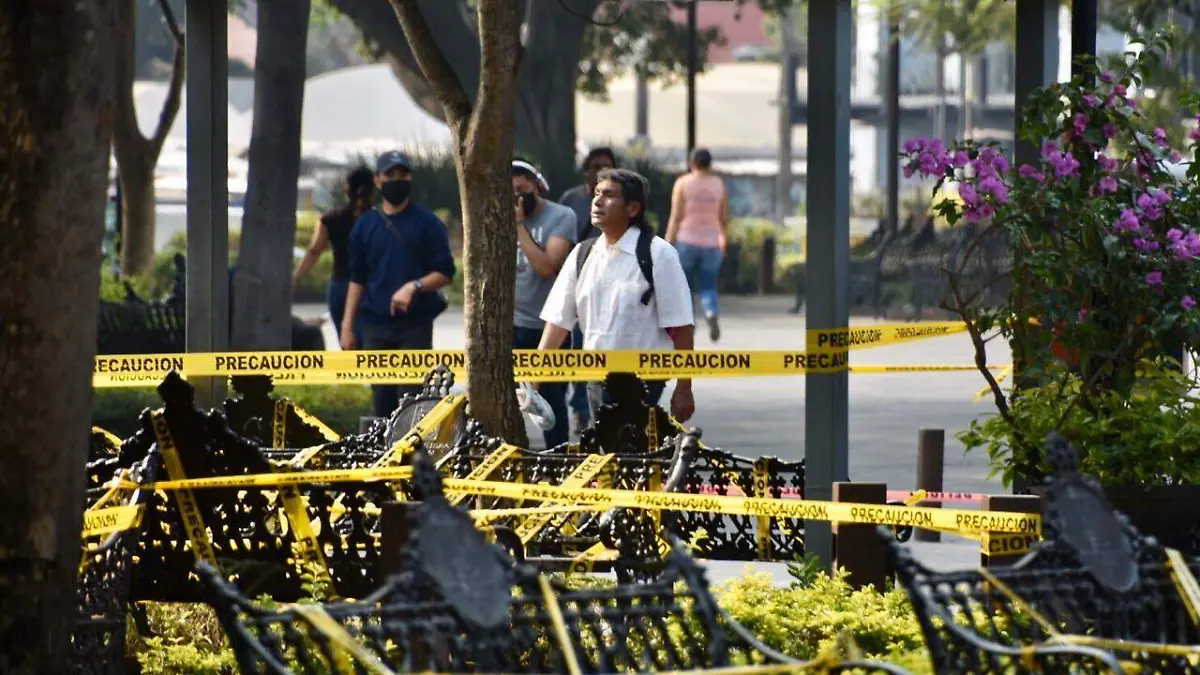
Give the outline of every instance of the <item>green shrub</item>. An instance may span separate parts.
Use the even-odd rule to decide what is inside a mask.
[[[342,436],[357,433],[359,416],[371,415],[372,406],[369,386],[355,384],[282,387],[276,390],[277,394],[291,398],[296,404],[319,419]],[[108,388],[95,390],[92,417],[92,422],[124,439],[138,430],[138,420],[142,410],[161,406],[161,401],[153,388]]]
[[[932,672],[917,620],[902,590],[894,589],[881,593],[872,588],[854,591],[846,582],[844,570],[832,576],[817,573],[806,586],[776,587],[767,574],[749,573],[713,588],[717,602],[770,648],[799,659],[808,659],[837,648],[840,636],[850,637],[864,655],[900,665],[916,675]],[[212,611],[207,605],[146,603],[150,622],[158,637],[146,640],[130,634],[130,647],[147,675],[171,675],[189,673],[223,675],[234,673],[233,655]],[[606,578],[571,575],[559,578],[571,589],[611,587],[614,583]]]
[[[729,226],[727,254],[729,258],[723,266],[722,291],[730,293],[757,293],[763,241],[769,236],[776,240],[775,268],[773,277],[776,291],[787,293],[795,293],[798,266],[803,264],[801,240],[794,228],[778,225],[772,220],[761,218],[739,218],[731,221]]]

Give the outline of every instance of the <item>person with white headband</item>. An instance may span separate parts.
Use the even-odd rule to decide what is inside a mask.
[[[576,216],[570,208],[547,200],[541,195],[549,192],[549,185],[538,169],[527,161],[519,158],[512,161],[512,182],[515,199],[514,218],[518,234],[517,263],[514,294],[513,349],[536,349],[543,334],[544,323],[540,316],[544,304],[566,259],[576,242]],[[569,421],[566,408],[567,383],[545,383],[540,385],[539,392],[549,405],[554,417],[554,426],[543,430],[546,447],[552,448],[569,441]],[[563,346],[570,346],[570,335]]]

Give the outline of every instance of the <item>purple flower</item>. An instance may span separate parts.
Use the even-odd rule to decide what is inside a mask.
[[[1069,152],[1056,152],[1047,157],[1048,163],[1054,168],[1056,177],[1065,178],[1077,175],[1080,164],[1078,160]]]
[[[1104,83],[1112,83],[1114,78],[1110,72],[1106,71],[1102,71],[1100,75],[1100,80]]]
[[[1118,184],[1116,179],[1111,176],[1103,176],[1094,187],[1092,191],[1093,195],[1114,194],[1118,191]]]
[[[1171,228],[1167,231],[1166,236],[1167,240],[1171,242],[1179,242],[1183,237],[1183,233],[1180,229],[1176,228]]]
[[[1136,213],[1133,209],[1126,208],[1122,210],[1121,214],[1115,224],[1118,229],[1131,232],[1140,230],[1140,222]]]
[[[1107,123],[1102,126],[1102,131],[1106,139],[1110,139],[1114,138],[1117,134],[1117,128],[1115,124],[1111,123]]]
[[[1045,175],[1038,169],[1028,164],[1024,164],[1019,167],[1018,172],[1021,177],[1027,179],[1031,179],[1041,183],[1045,183]]]
[[[1158,286],[1163,284],[1163,272],[1156,270],[1146,274],[1144,279],[1146,284],[1152,286]]]
[[[1138,250],[1144,253],[1156,251],[1160,249],[1160,244],[1156,241],[1138,237],[1132,241],[1132,245]]]
[[[1086,94],[1082,97],[1084,104],[1088,107],[1095,107],[1099,104],[1099,99],[1096,95],[1092,94]]]
[[[1122,84],[1118,84],[1113,87],[1113,92],[1115,95],[1124,97],[1127,93],[1127,88]]]
[[[1200,255],[1200,237],[1194,232],[1189,232],[1185,234],[1181,234],[1178,230],[1172,230],[1167,233],[1168,240],[1172,242],[1170,248],[1176,259],[1181,260],[1191,260]]]
[[[1184,295],[1180,302],[1181,308],[1186,311],[1194,308],[1197,304],[1195,300],[1189,295]]]
[[[1076,134],[1081,135],[1085,132],[1088,122],[1088,116],[1083,113],[1076,113],[1073,119],[1073,126]]]
[[[1188,134],[1188,137],[1190,140],[1200,142],[1200,125],[1190,130]]]
[[[983,178],[979,181],[977,186],[978,190],[984,193],[991,194],[997,203],[1003,204],[1007,202],[1008,198],[1008,188],[997,176],[988,176]]]
[[[970,162],[969,152],[960,149],[955,152],[952,159],[952,166],[959,168],[964,167]]]
[[[1118,166],[1118,161],[1103,154],[1097,156],[1098,164],[1102,170],[1110,172],[1115,170]]]
[[[1156,127],[1153,132],[1153,139],[1156,144],[1161,147],[1166,148],[1168,144],[1167,134],[1165,130],[1160,127]]]

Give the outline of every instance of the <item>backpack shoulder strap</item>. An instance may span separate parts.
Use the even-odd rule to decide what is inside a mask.
[[[641,298],[642,305],[648,305],[655,292],[655,285],[653,271],[653,261],[651,253],[651,245],[656,235],[649,227],[642,226],[640,229],[635,251],[637,262],[643,276],[650,286]]]
[[[576,270],[577,280],[581,273],[587,258],[591,252],[598,237],[591,237],[581,241],[578,245],[578,251],[576,255]]]

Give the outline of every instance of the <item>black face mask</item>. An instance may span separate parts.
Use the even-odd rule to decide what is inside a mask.
[[[400,205],[408,198],[411,190],[411,181],[403,179],[392,179],[384,182],[380,189],[383,198],[392,205]]]
[[[529,217],[533,212],[536,209],[537,203],[536,195],[532,193],[522,193],[520,196],[520,206],[525,217]]]

